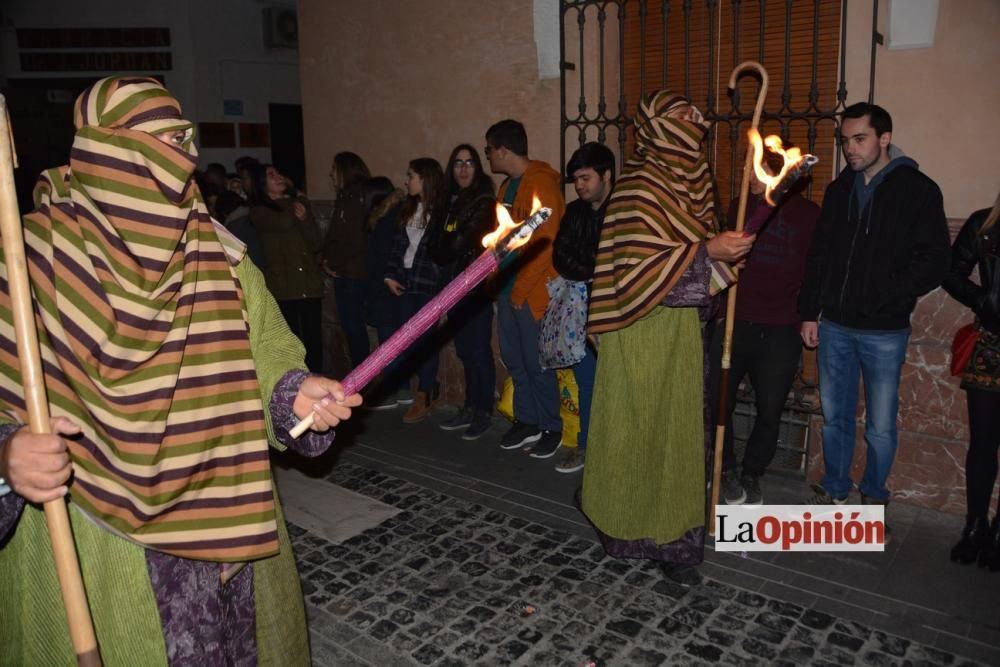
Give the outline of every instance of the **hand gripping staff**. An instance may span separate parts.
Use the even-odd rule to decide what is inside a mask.
[[[18,353],[31,432],[38,434],[50,433],[49,414],[32,303],[21,221],[14,187],[13,168],[16,162],[7,108],[6,99],[0,94],[0,241],[4,250]],[[44,508],[69,629],[78,666],[94,667],[102,664],[76,553],[65,500],[61,498],[44,503]]]

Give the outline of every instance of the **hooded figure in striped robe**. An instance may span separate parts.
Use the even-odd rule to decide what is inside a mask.
[[[210,218],[193,176],[197,159],[192,124],[182,118],[179,104],[155,78],[112,77],[97,82],[78,97],[74,112],[76,131],[68,165],[43,172],[35,189],[35,210],[23,218],[26,253],[53,435],[29,434],[4,259],[0,255],[0,474],[10,487],[0,498],[0,647],[16,664],[67,664],[74,659],[40,503],[65,495],[103,664],[308,664],[308,648],[301,595],[291,550],[271,479],[268,448],[290,446],[307,455],[317,455],[331,444],[334,427],[361,398],[344,396],[338,382],[306,373],[303,347],[290,331],[241,243]],[[287,430],[312,410],[318,425],[297,443]],[[221,571],[239,572],[223,587]]]
[[[702,561],[706,499],[707,430],[703,380],[704,354],[699,308],[706,310],[715,294],[734,280],[729,263],[711,258],[707,241],[718,234],[712,177],[702,144],[709,126],[683,96],[665,90],[643,99],[636,116],[636,148],[610,196],[600,238],[589,315],[589,332],[601,335],[581,502],[611,556],[653,559],[665,563],[693,566]]]

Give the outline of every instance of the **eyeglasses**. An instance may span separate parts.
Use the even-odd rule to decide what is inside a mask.
[[[475,164],[473,159],[455,159],[453,163],[453,167],[458,169],[464,167],[474,168]]]

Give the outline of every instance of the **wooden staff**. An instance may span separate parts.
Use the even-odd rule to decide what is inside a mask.
[[[17,204],[13,173],[16,162],[6,101],[0,94],[0,206],[0,237],[4,251],[18,354],[31,433],[50,434],[49,414],[32,302],[20,215]],[[78,665],[89,667],[102,664],[75,549],[65,500],[61,498],[44,503],[44,508],[69,629]]]
[[[723,447],[728,413],[727,399],[728,395],[729,371],[731,367],[731,352],[737,289],[738,284],[733,284],[728,290],[725,324],[725,332],[721,364],[712,485],[708,525],[709,535],[715,537],[715,524],[716,506],[719,501],[719,490],[721,475]],[[769,78],[767,72],[761,64],[755,61],[743,61],[732,71],[728,84],[729,89],[735,89],[738,77],[745,72],[756,69],[762,79],[750,128],[757,131],[766,96]],[[742,178],[735,231],[742,232],[744,228],[746,208],[748,197],[750,176],[753,169],[753,149],[748,144]]]

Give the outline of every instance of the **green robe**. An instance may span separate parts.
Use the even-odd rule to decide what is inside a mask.
[[[97,527],[70,503],[69,514],[102,660],[105,667],[167,664],[166,649],[156,601],[147,571],[145,549]],[[27,505],[7,544],[0,548],[0,665],[76,665],[76,659],[70,638],[43,511]],[[275,494],[280,550],[279,554],[253,563],[258,658],[261,665],[308,665],[310,661],[306,620],[298,576],[283,516]],[[304,351],[298,339],[290,332],[259,270],[248,261],[241,261],[235,269],[242,286],[250,324],[250,341],[259,381],[270,443],[278,450],[285,449],[274,437],[270,414],[266,407],[276,383],[290,370],[304,368]]]
[[[622,329],[601,334],[582,493],[582,511],[604,535],[619,541],[648,541],[659,546],[676,542],[693,529],[705,526],[705,422],[703,410],[703,349],[697,308],[657,307],[651,313]]]

